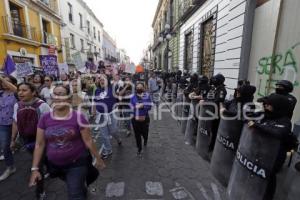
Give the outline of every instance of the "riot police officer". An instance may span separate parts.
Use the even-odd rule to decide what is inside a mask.
[[[289,118],[291,119],[293,115],[293,112],[297,102],[297,100],[293,95],[289,94],[292,93],[294,88],[292,83],[290,81],[286,80],[281,80],[276,83],[275,93],[278,94],[286,96],[290,104],[286,105],[287,113],[286,113]],[[264,102],[266,98],[264,97],[259,99],[258,98],[258,102],[261,102],[266,103]]]
[[[210,89],[209,80],[207,76],[200,76],[199,78],[198,87],[193,89],[192,93],[189,94],[189,98],[194,100],[198,100],[198,101],[202,99],[205,99]]]
[[[292,83],[290,81],[286,80],[281,80],[276,83],[276,90],[275,88],[276,94],[280,94],[286,96],[289,101],[289,104],[287,108],[288,109],[287,116],[291,119],[293,115],[293,112],[297,102],[297,100],[293,95],[289,94],[292,93],[294,88]]]
[[[253,102],[254,96],[255,91],[256,93],[256,87],[251,85],[245,84],[243,85],[241,85],[236,88],[235,91],[234,99],[233,99],[229,101],[226,101],[225,100],[223,110],[221,107],[221,111],[227,116],[236,116],[240,108],[240,113],[241,115],[245,104],[252,102]],[[255,107],[252,104],[250,108],[252,109]],[[239,118],[240,120],[242,116],[239,116]]]
[[[237,89],[238,89],[241,87],[245,85],[250,85],[250,82],[247,80],[239,80],[237,86],[237,88],[235,90],[234,95],[234,99],[236,97],[237,93]]]
[[[250,121],[248,124],[249,127],[253,127],[259,130],[259,133],[264,134],[269,137],[277,138],[280,143],[280,146],[275,155],[277,155],[274,167],[273,168],[270,173],[270,179],[268,180],[267,191],[266,189],[264,200],[272,200],[276,189],[276,175],[282,167],[286,158],[286,153],[285,142],[291,133],[291,127],[292,127],[290,119],[288,115],[289,110],[286,109],[290,103],[287,97],[283,95],[277,94],[272,94],[264,98],[264,105],[265,111],[263,119],[258,121]],[[273,153],[274,155],[274,151],[269,151]]]
[[[192,74],[190,78],[190,82],[187,87],[184,91],[184,93],[187,99],[190,101],[189,94],[196,90],[198,86],[199,77],[198,76],[195,72],[194,74]]]
[[[222,74],[218,74],[214,76],[213,76],[210,81],[211,86],[209,92],[208,92],[205,100],[209,102],[214,102],[217,106],[217,108],[218,110],[214,112],[218,112],[218,116],[220,116],[219,114],[220,106],[225,100],[227,93],[224,83],[225,82],[225,78]],[[213,151],[219,124],[220,120],[219,118],[214,120],[213,120],[211,129],[212,131],[212,135],[211,140],[209,146],[209,151],[211,152]]]
[[[182,75],[184,76],[180,76],[179,83],[179,87],[180,89],[184,89],[188,86],[189,82],[187,79],[190,77],[188,73],[186,72]]]

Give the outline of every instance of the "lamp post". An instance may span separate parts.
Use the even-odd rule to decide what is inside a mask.
[[[166,40],[167,44],[167,49],[166,49],[167,51],[166,56],[164,53],[164,59],[167,59],[168,61],[167,66],[164,66],[165,68],[167,67],[167,70],[166,71],[170,70],[170,66],[169,66],[171,62],[170,63],[170,58],[172,55],[172,53],[170,49],[169,48],[169,42],[172,38],[172,34],[170,25],[168,24],[166,24],[165,27],[164,33],[163,31],[158,39],[161,42],[165,42]],[[163,63],[166,64],[166,62]]]

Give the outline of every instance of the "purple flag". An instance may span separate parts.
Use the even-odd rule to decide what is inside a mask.
[[[8,75],[11,75],[16,69],[15,64],[10,55],[7,55],[5,59],[4,66],[4,73]]]

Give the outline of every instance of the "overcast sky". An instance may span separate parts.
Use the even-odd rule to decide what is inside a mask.
[[[158,2],[160,0],[84,0],[89,6],[95,14],[104,25],[104,29],[117,41],[118,48],[124,48],[127,52],[131,59],[133,61],[138,64],[142,56],[144,50],[147,46],[151,40],[152,30],[151,26]]]

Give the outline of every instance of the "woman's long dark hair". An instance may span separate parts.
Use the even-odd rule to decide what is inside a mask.
[[[17,85],[17,89],[19,92],[19,88],[23,85],[27,86],[30,90],[31,92],[35,94],[34,96],[38,98],[39,98],[39,97],[36,87],[35,88],[34,84],[27,82],[23,82]]]

